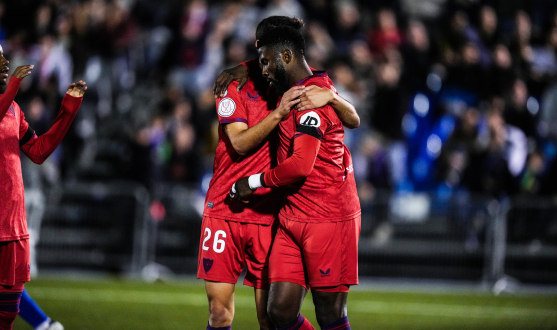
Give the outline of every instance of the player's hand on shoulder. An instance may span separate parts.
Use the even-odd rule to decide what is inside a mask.
[[[70,84],[67,91],[67,94],[74,97],[83,97],[87,89],[86,82],[85,82],[81,80],[77,82]]]
[[[31,72],[34,67],[34,65],[22,65],[24,66],[19,66],[17,67],[12,75],[12,76],[17,78],[22,79],[26,77],[31,74]]]
[[[294,86],[287,91],[283,95],[279,106],[276,110],[283,119],[290,113],[291,109],[295,107],[300,101],[300,97],[306,88],[305,86]]]
[[[230,198],[235,199],[243,203],[249,203],[249,200],[251,196],[255,191],[257,189],[251,189],[249,185],[249,177],[244,177],[240,179],[232,186],[230,193]]]
[[[223,97],[228,87],[232,81],[238,81],[239,83],[237,90],[239,91],[245,85],[248,80],[248,70],[246,66],[242,65],[238,65],[238,66],[228,69],[222,71],[215,81],[213,88],[215,98]]]
[[[322,107],[326,105],[334,99],[334,93],[332,90],[318,87],[314,85],[309,85],[311,86],[307,86],[304,92],[300,97],[300,102],[296,105],[297,111],[302,111],[309,110]]]

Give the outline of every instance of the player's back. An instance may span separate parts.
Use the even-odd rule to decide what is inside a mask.
[[[291,155],[295,137],[301,134],[297,128],[301,125],[316,128],[321,136],[321,144],[314,165],[313,170],[305,179],[285,187],[286,199],[280,214],[288,219],[310,222],[329,222],[349,220],[360,214],[360,206],[353,174],[350,153],[343,143],[344,135],[343,125],[332,107],[327,106],[309,111],[300,112],[293,110],[287,118],[280,123],[278,158],[279,164]],[[300,81],[297,85],[315,85],[319,87],[334,90],[334,86],[325,72],[314,72],[314,75]]]

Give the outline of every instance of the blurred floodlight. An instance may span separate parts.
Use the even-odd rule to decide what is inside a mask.
[[[430,106],[430,103],[428,97],[423,94],[419,93],[415,96],[413,104],[416,114],[422,117],[424,117],[428,114]]]
[[[435,92],[439,92],[441,90],[442,84],[442,80],[440,76],[438,74],[434,73],[430,73],[427,78],[426,81],[426,83],[429,89]]]
[[[538,113],[540,106],[538,101],[533,97],[529,97],[527,101],[527,108],[529,112],[533,115],[535,115]]]
[[[427,140],[427,152],[430,157],[434,159],[436,159],[439,155],[441,151],[442,143],[441,139],[438,135],[434,134],[431,134]]]
[[[403,117],[402,124],[402,128],[406,135],[410,137],[413,136],[417,128],[417,123],[416,119],[413,115],[409,114],[407,114]]]
[[[89,85],[94,85],[100,77],[102,69],[102,67],[101,60],[97,57],[92,57],[88,62],[87,64],[85,76],[87,81]]]

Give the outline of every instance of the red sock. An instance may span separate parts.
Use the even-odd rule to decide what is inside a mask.
[[[315,327],[304,317],[300,314],[299,313],[297,320],[294,322],[286,326],[281,328],[277,328],[277,330],[315,330]]]
[[[10,312],[0,311],[0,330],[12,330],[13,324],[18,313],[19,312]]]

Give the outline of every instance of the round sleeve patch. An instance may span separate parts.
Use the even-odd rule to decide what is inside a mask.
[[[300,125],[308,126],[313,127],[320,127],[321,123],[320,117],[319,116],[316,112],[312,111],[301,116],[300,121]]]
[[[227,117],[231,116],[234,112],[236,108],[236,105],[234,101],[230,98],[224,98],[219,102],[218,109],[218,114],[222,117]]]

